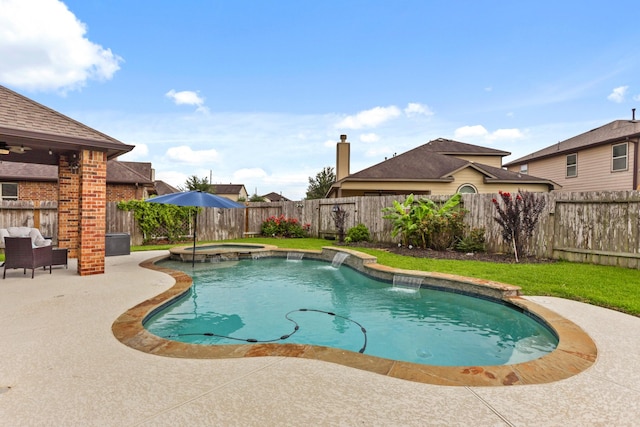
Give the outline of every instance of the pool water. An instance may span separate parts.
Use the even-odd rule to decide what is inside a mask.
[[[259,258],[261,259],[191,265],[173,261],[162,262],[161,266],[187,272],[194,278],[194,285],[188,295],[145,321],[145,327],[152,333],[172,340],[206,345],[240,344],[250,342],[271,342],[309,344],[333,347],[395,360],[443,366],[497,365],[520,363],[538,358],[554,350],[557,345],[557,337],[543,324],[507,305],[479,298],[425,288],[406,288],[370,278],[346,266],[334,267],[325,262],[312,260],[288,260],[281,258]]]

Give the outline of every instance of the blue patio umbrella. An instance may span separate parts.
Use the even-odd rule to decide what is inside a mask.
[[[245,205],[238,203],[217,195],[197,190],[192,191],[173,193],[148,199],[147,202],[153,203],[168,204],[185,207],[198,207],[221,208],[228,209],[245,208]],[[197,223],[197,212],[194,216],[194,231],[193,246],[192,267],[195,263]]]

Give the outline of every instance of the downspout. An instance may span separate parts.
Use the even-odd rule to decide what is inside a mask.
[[[635,142],[634,143],[634,163],[633,172],[634,170],[633,179],[633,190],[639,190],[638,185],[639,163],[638,159],[639,151],[639,144],[640,138],[637,138]]]

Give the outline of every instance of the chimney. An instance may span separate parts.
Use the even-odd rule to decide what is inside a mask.
[[[337,143],[336,158],[336,180],[338,181],[350,175],[349,169],[350,167],[350,143],[346,141],[348,135],[340,135],[340,142]]]
[[[635,118],[635,113],[636,109],[634,108],[632,108],[632,119],[633,121],[637,120]]]

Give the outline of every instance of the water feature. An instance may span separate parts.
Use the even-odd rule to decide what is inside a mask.
[[[397,291],[403,291],[415,294],[419,294],[423,281],[423,277],[410,276],[408,275],[394,274],[393,279],[393,286],[392,290]]]
[[[334,257],[331,264],[333,268],[339,268],[347,257],[349,257],[349,254],[342,252],[337,252],[334,256]]]
[[[304,255],[304,253],[302,252],[288,252],[287,255],[287,260],[292,261],[299,261],[303,259]]]

